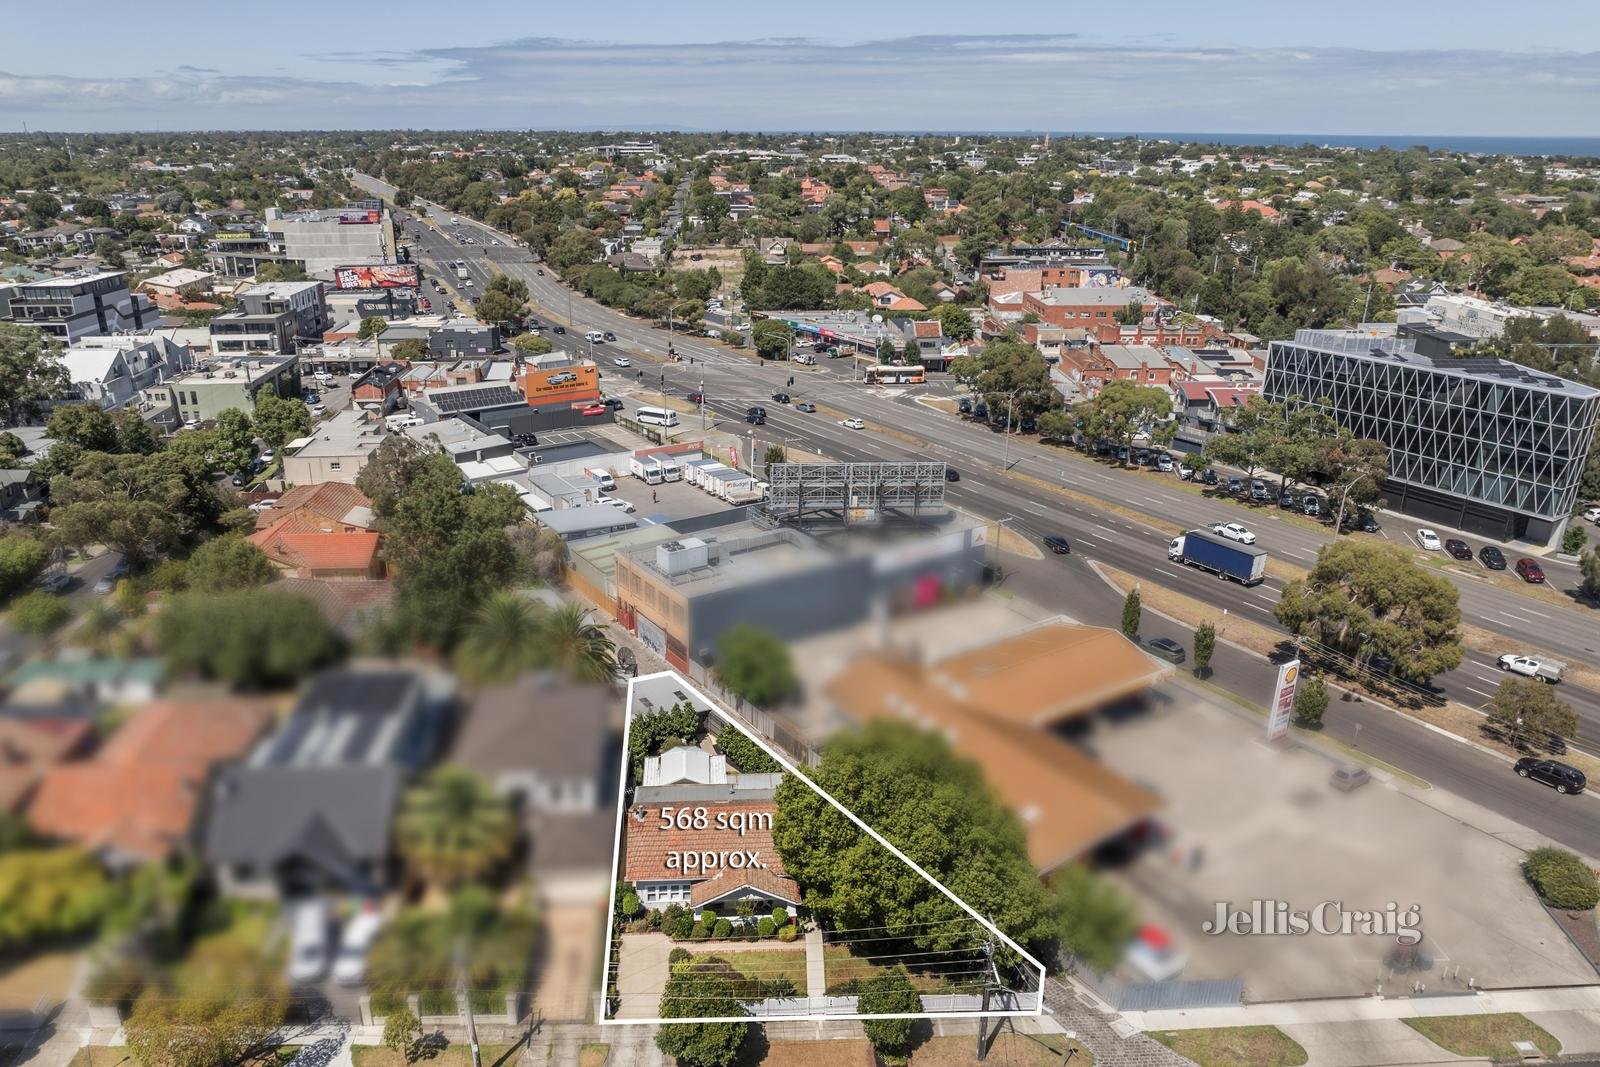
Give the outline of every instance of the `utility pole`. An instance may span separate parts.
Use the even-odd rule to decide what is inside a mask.
[[[981,1062],[986,1060],[988,1048],[986,1014],[989,1008],[991,989],[990,975],[985,975],[981,996],[980,1014],[978,1020],[976,1055],[976,1061]],[[993,963],[994,947],[992,936],[986,934],[982,949],[985,957],[986,969],[993,974]]]
[[[476,1031],[475,1023],[467,981],[465,938],[458,938],[455,948],[455,958],[457,969],[457,994],[460,1010],[464,1015],[471,1051],[472,1067],[482,1067],[481,1051]]]
[[[704,431],[707,427],[707,419],[705,405],[705,386],[703,376],[699,384],[699,406],[702,419],[702,430]]]

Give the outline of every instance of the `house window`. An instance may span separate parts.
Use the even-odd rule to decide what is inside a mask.
[[[330,470],[337,471],[342,470],[342,465],[340,461],[330,461]]]

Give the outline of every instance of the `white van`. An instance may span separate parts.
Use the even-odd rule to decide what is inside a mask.
[[[601,469],[586,469],[585,473],[590,476],[603,491],[612,491],[617,486],[611,472]]]
[[[641,406],[635,410],[635,418],[639,423],[667,427],[674,427],[678,425],[677,411],[669,409],[655,407]]]
[[[585,337],[586,341],[593,343],[603,343],[604,339],[604,335],[601,331],[591,330],[586,332]]]
[[[391,432],[398,432],[408,427],[423,425],[423,419],[415,414],[403,412],[388,415],[385,419],[386,428]]]

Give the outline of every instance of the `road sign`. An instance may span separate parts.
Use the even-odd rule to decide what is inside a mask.
[[[1267,727],[1267,740],[1274,743],[1286,735],[1292,714],[1297,682],[1301,664],[1296,658],[1285,663],[1280,667],[1273,693],[1273,701],[1270,706]]]

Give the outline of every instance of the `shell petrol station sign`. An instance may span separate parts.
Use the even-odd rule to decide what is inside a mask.
[[[521,380],[521,387],[528,405],[539,406],[598,401],[600,394],[598,367],[591,363],[547,368],[530,367],[524,370]]]

